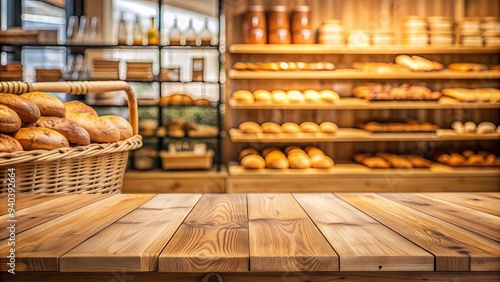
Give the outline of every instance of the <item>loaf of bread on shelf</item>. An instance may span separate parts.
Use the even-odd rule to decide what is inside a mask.
[[[133,130],[129,122],[125,119],[119,116],[112,115],[109,115],[105,116],[101,116],[100,119],[108,121],[115,125],[118,129],[120,134],[120,141],[126,140],[127,139],[133,136]]]
[[[3,153],[9,153],[19,151],[23,151],[23,148],[19,142],[11,136],[3,134],[0,134],[0,152]]]
[[[280,151],[270,151],[265,157],[266,166],[267,168],[278,169],[284,169],[289,168],[289,163],[287,157]]]
[[[273,90],[271,93],[273,103],[280,104],[284,104],[288,102],[288,97],[286,92],[282,90]]]
[[[421,71],[432,71],[441,70],[443,69],[443,65],[437,62],[429,60],[419,56],[414,56],[400,55],[395,58],[396,63],[402,66],[406,67],[411,70],[414,71],[420,72]]]
[[[283,131],[282,127],[278,124],[273,122],[266,122],[261,124],[262,131],[265,133],[282,133]]]
[[[296,153],[294,154],[289,154],[288,159],[289,164],[290,168],[301,169],[311,168],[312,164],[312,162],[308,155],[304,153]]]
[[[319,94],[321,100],[328,103],[334,103],[339,100],[340,100],[340,95],[332,90],[325,89],[320,91]]]
[[[253,134],[262,133],[263,131],[261,127],[258,123],[251,121],[247,121],[242,123],[239,125],[239,130],[243,133],[249,134]]]
[[[89,134],[92,141],[100,143],[112,143],[120,141],[120,132],[118,128],[111,122],[105,119],[100,118],[87,113],[67,113],[66,118],[75,122],[84,128]]]
[[[247,68],[247,64],[243,62],[237,62],[233,64],[233,69],[238,70],[246,70]]]
[[[447,66],[447,68],[451,70],[464,72],[475,71],[481,71],[488,70],[488,66],[483,64],[469,63],[452,63]]]
[[[260,90],[255,90],[253,93],[255,100],[255,102],[267,103],[271,103],[272,101],[272,97],[270,91],[262,89],[258,89]]]
[[[270,152],[279,151],[281,150],[277,147],[275,146],[269,146],[267,147],[266,147],[262,150],[261,155],[264,157],[266,157]]]
[[[304,147],[304,151],[311,157],[315,155],[324,155],[324,152],[322,150],[315,146],[307,145],[309,146]]]
[[[287,156],[292,156],[290,155],[298,154],[307,155],[304,150],[299,147],[300,148],[295,148],[291,149],[286,152]]]
[[[82,102],[75,100],[73,101],[69,101],[64,103],[64,106],[67,113],[83,113],[88,114],[91,116],[98,117],[98,115],[96,111],[91,107]]]
[[[18,95],[12,94],[0,93],[0,104],[8,107],[17,113],[23,123],[33,123],[37,121],[41,116],[40,111],[38,107],[35,103],[28,99],[24,97]]]
[[[472,102],[476,101],[476,96],[475,96],[473,91],[469,89],[461,88],[444,88],[446,89],[442,89],[442,94],[451,97],[460,101],[468,102]]]
[[[300,126],[302,130],[302,132],[307,133],[316,133],[321,132],[321,127],[317,124],[313,122],[304,122],[300,124]]]
[[[63,102],[56,97],[46,93],[42,92],[29,92],[21,95],[21,96],[30,100],[36,104],[39,109],[41,116],[49,116],[64,117],[66,112]]]
[[[249,92],[251,91],[243,90],[238,90],[233,93],[232,97],[237,101],[244,104],[253,104],[255,100],[254,97],[253,93]]]
[[[336,133],[338,131],[338,127],[335,123],[331,122],[322,122],[319,126],[321,130],[321,132],[326,133]]]
[[[376,157],[367,157],[362,160],[362,164],[370,168],[389,168],[391,167],[390,163],[383,159],[384,158]]]
[[[254,148],[247,148],[241,151],[240,151],[238,160],[240,161],[245,157],[249,155],[256,155],[260,156],[260,155],[259,151]]]
[[[209,106],[211,105],[211,101],[207,99],[203,98],[199,99],[197,99],[193,100],[193,105],[200,106]]]
[[[90,137],[88,132],[84,128],[73,121],[69,120],[65,118],[53,117],[42,117],[36,122],[36,126],[44,128],[48,128],[56,131],[62,134],[67,140],[70,144],[81,145],[86,145],[90,144]]]
[[[317,103],[321,100],[319,92],[316,90],[310,89],[306,89],[308,90],[303,91],[303,94],[306,101],[312,103]]]
[[[0,133],[11,133],[15,132],[21,128],[22,123],[21,119],[17,114],[15,111],[8,107],[3,105],[0,105]]]
[[[24,150],[28,151],[35,150],[51,150],[70,146],[67,140],[61,133],[54,130],[46,128],[36,127],[32,127],[28,128],[21,128],[12,136],[20,143]]]
[[[288,91],[287,92],[287,98],[290,103],[304,103],[305,101],[304,95],[300,91],[296,90],[290,90]]]
[[[244,168],[251,169],[262,169],[266,167],[266,163],[264,159],[259,155],[255,155],[251,154],[253,155],[248,155],[242,158],[241,160],[241,164]]]
[[[310,157],[311,159],[313,169],[314,168],[324,169],[328,169],[334,167],[334,161],[329,157],[325,155],[319,154],[315,154]]]
[[[284,133],[298,133],[302,132],[302,131],[301,127],[297,124],[292,122],[286,122],[281,125]]]
[[[292,150],[296,149],[300,149],[302,150],[299,146],[293,145],[289,145],[285,147],[283,151],[288,155]]]

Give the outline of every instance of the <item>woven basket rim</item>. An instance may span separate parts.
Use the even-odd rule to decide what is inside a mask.
[[[51,162],[71,158],[84,158],[118,152],[129,151],[142,147],[142,135],[135,135],[122,141],[111,143],[94,143],[86,146],[66,147],[48,151],[46,150],[21,151],[10,153],[0,153],[0,167],[5,167],[25,163]]]

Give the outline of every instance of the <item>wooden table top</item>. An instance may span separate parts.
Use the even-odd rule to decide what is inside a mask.
[[[16,195],[16,272],[31,271],[76,272],[238,272],[304,272],[373,271],[463,271],[467,272],[500,271],[500,193],[411,193],[405,194],[344,193],[324,194],[133,194],[107,195]],[[8,268],[6,255],[10,248],[7,243],[9,234],[2,231],[0,239],[0,268],[4,273]],[[0,216],[0,230],[7,230],[7,210],[2,208]],[[2,206],[7,202],[6,195],[0,195]]]

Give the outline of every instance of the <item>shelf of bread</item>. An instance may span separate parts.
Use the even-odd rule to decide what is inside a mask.
[[[431,79],[435,80],[450,79],[500,79],[500,71],[491,70],[478,72],[465,72],[446,70],[430,72],[403,72],[375,73],[365,72],[353,69],[341,69],[329,71],[262,71],[234,70],[232,69],[228,71],[228,77],[231,79],[374,79],[375,77],[379,80],[386,79]]]
[[[373,102],[362,99],[354,98],[342,98],[334,103],[336,104],[323,102],[311,103],[290,103],[286,104],[261,102],[257,101],[252,104],[243,103],[236,100],[230,100],[229,105],[232,109],[251,110],[270,110],[274,109],[293,110],[360,110],[395,109],[478,109],[496,109],[500,108],[500,103],[478,102],[461,102],[455,99],[448,97],[442,97],[436,101],[377,101]]]
[[[314,176],[314,178],[328,177],[337,176],[335,177],[349,176],[359,178],[367,178],[394,177],[395,174],[401,177],[481,177],[490,176],[497,177],[500,172],[500,168],[491,168],[485,167],[480,169],[474,168],[454,168],[443,164],[433,163],[430,168],[402,169],[371,169],[360,164],[346,162],[344,163],[336,163],[334,167],[329,169],[316,169],[312,168],[304,169],[247,169],[238,165],[230,165],[228,168],[229,175],[233,177],[246,177],[279,178],[283,177],[292,178],[301,178]]]
[[[434,133],[372,133],[363,129],[349,128],[340,128],[337,133],[325,133],[321,132],[315,133],[266,133],[248,134],[242,133],[239,129],[233,128],[228,131],[232,142],[243,143],[251,142],[258,143],[287,143],[291,142],[296,143],[327,142],[369,142],[412,141],[444,141],[477,140],[500,140],[500,134],[496,133],[480,134],[457,134],[452,130],[439,130]]]
[[[500,52],[500,47],[476,47],[454,46],[438,46],[416,47],[403,45],[381,46],[360,47],[354,46],[334,46],[323,44],[242,44],[233,44],[229,46],[229,52],[235,54],[404,54],[475,54],[482,53],[495,54]]]

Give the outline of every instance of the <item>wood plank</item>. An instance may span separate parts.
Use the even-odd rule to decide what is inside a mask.
[[[488,195],[484,195],[481,193],[458,193],[454,194],[442,193],[433,193],[427,195],[444,200],[474,209],[488,213],[493,215],[500,216],[500,199],[492,200]]]
[[[64,254],[96,233],[120,218],[153,197],[153,195],[127,195],[120,194],[113,195],[98,202],[87,206],[30,229],[16,236],[16,271],[59,271],[59,258]],[[6,254],[8,249],[6,239],[0,242],[0,253]],[[7,261],[6,256],[1,256],[0,261],[1,265],[0,270],[7,270]]]
[[[218,273],[224,282],[256,282],[296,281],[321,282],[330,281],[363,282],[367,281],[374,282],[397,282],[406,281],[410,282],[427,281],[443,281],[466,282],[476,281],[487,282],[498,282],[500,279],[500,272],[435,272],[419,271],[409,272],[405,271],[385,272],[297,272],[293,273],[289,272],[285,273],[268,272],[234,273]],[[123,272],[101,273],[85,273],[83,276],[81,273],[49,272],[16,272],[15,277],[15,282],[30,282],[34,281],[45,282],[65,282],[69,281],[76,282],[99,281],[130,281],[153,282],[189,282],[212,281],[222,281],[220,280],[201,280],[208,277],[206,273],[168,273],[168,281],[164,273],[152,272]],[[0,281],[10,281],[7,279],[12,279],[12,275],[3,271],[0,275]]]
[[[248,271],[249,256],[248,243],[248,225],[246,199],[245,195],[213,194],[205,194],[200,200],[170,241],[160,255],[158,271],[163,272],[227,272]]]
[[[60,272],[101,272],[124,271],[130,272],[139,271],[155,271],[158,266],[158,256],[178,228],[200,198],[201,194],[163,194],[155,197],[116,222],[101,231],[60,258]]]
[[[284,272],[293,271],[339,271],[338,256],[293,197],[289,194],[248,194],[248,207],[250,243],[250,271],[280,271]]]
[[[469,231],[428,215],[374,194],[348,194],[342,193],[336,195],[378,221],[434,255],[435,261],[436,271],[500,271],[500,244]]]
[[[340,271],[434,271],[434,256],[409,241],[353,207],[331,194],[293,194],[295,198],[313,221],[331,245],[339,255],[340,263]]]
[[[73,194],[71,195],[66,195],[63,197],[45,197],[47,201],[16,211],[16,233],[18,234],[24,231],[41,224],[66,214],[85,206],[109,197],[109,194],[91,194],[87,195],[79,194]],[[10,222],[7,222],[9,215],[0,216],[0,230],[4,230],[9,226]],[[8,238],[8,234],[3,232],[0,236],[0,240]]]
[[[49,194],[16,194],[15,210],[18,211],[25,208],[33,206],[37,204],[61,197],[63,195]],[[2,194],[0,197],[0,201],[2,209],[0,211],[0,215],[7,214],[7,194]]]
[[[410,207],[465,229],[472,231],[496,241],[500,241],[500,217],[455,204],[428,196],[419,194],[381,194],[381,196]]]

